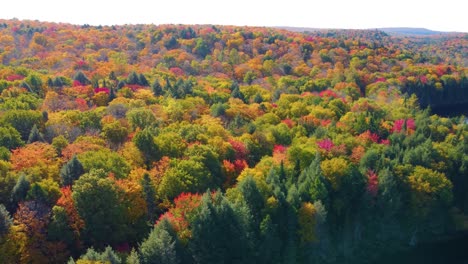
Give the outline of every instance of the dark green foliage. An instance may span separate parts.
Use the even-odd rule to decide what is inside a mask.
[[[239,88],[239,84],[235,81],[234,81],[231,86],[231,97],[240,99],[240,100],[244,101],[245,99],[244,95],[242,93]]]
[[[144,129],[144,130],[137,132],[133,139],[133,141],[139,150],[143,153],[145,157],[146,163],[148,166],[152,163],[150,162],[160,159],[160,150],[156,143],[155,143],[153,135],[149,129]]]
[[[35,183],[31,184],[30,188],[27,194],[26,199],[31,200],[33,200],[37,202],[46,203],[47,201],[48,196],[47,191],[45,191],[38,183]]]
[[[252,223],[257,229],[262,219],[262,211],[264,207],[264,199],[259,190],[255,182],[252,177],[248,177],[240,183],[238,187],[243,197],[247,207],[249,209],[249,213],[252,218]]]
[[[320,156],[317,154],[315,158],[307,168],[303,170],[298,179],[298,191],[302,201],[321,201],[326,204],[328,197],[328,191],[326,185],[326,181],[323,176],[321,171],[320,164]]]
[[[154,95],[156,96],[160,96],[164,94],[164,90],[163,92],[162,87],[158,80],[156,79],[151,86],[151,89]]]
[[[7,233],[8,233],[10,228],[13,223],[13,221],[9,213],[3,204],[0,204],[0,238]]]
[[[80,260],[94,261],[102,263],[119,264],[123,263],[122,262],[121,258],[116,254],[110,246],[107,246],[104,251],[100,253],[96,251],[92,247],[87,250],[85,254],[80,257]]]
[[[6,126],[8,127],[0,127],[0,145],[9,149],[14,149],[23,145],[24,143],[21,138],[21,136],[19,132],[14,128],[10,126]]]
[[[37,125],[34,125],[29,135],[27,143],[29,144],[35,142],[40,142],[44,141],[43,135],[42,135],[37,127]]]
[[[27,180],[25,175],[21,174],[16,183],[16,184],[12,190],[11,194],[11,198],[14,203],[18,203],[24,200],[26,197],[30,188],[30,182]]]
[[[83,85],[87,85],[91,84],[91,82],[82,71],[78,71],[73,78],[74,80],[79,82],[79,83]]]
[[[192,232],[192,238],[189,245],[192,255],[196,263],[202,263],[206,264],[215,263],[222,263],[229,259],[229,263],[249,263],[250,259],[249,254],[249,250],[245,228],[242,224],[241,220],[234,210],[231,205],[221,193],[218,192],[214,194],[205,193],[202,198],[201,204],[196,213],[191,220]]]
[[[52,209],[51,221],[49,223],[47,235],[49,240],[54,241],[63,241],[68,245],[72,245],[74,238],[73,230],[70,228],[67,214],[64,208],[59,206],[54,206]]]
[[[70,161],[69,161],[61,168],[60,173],[61,178],[62,182],[62,186],[65,186],[72,185],[74,181],[78,179],[85,172],[83,166],[76,156],[75,154]]]
[[[0,118],[0,123],[4,126],[9,125],[16,129],[20,133],[22,141],[27,141],[30,133],[34,125],[40,126],[42,119],[42,115],[39,111],[25,110],[17,110],[13,111],[8,111],[3,114]]]
[[[181,253],[176,250],[180,247],[178,239],[176,234],[168,220],[163,218],[155,227],[151,232],[146,240],[141,243],[139,251],[140,259],[142,264],[177,264],[181,263]]]
[[[171,49],[177,48],[179,44],[177,38],[175,36],[171,36],[166,42],[165,40],[164,46],[168,49],[170,50]]]
[[[155,219],[155,215],[157,207],[156,202],[156,193],[155,188],[152,182],[148,173],[145,173],[141,182],[146,203],[148,215],[148,220],[150,223],[154,223]]]
[[[135,85],[140,84],[140,82],[138,74],[134,71],[133,71],[128,75],[126,83],[131,85]]]
[[[118,198],[118,191],[112,180],[90,173],[82,176],[76,181],[73,187],[73,198],[77,211],[85,223],[85,227],[82,233],[83,240],[89,245],[93,245],[102,248],[109,243],[117,243],[125,241],[126,226],[125,226],[122,206]]]
[[[145,86],[149,86],[149,83],[145,76],[146,75],[140,74],[139,73],[138,80],[138,84],[147,87]]]
[[[208,55],[211,52],[209,47],[206,43],[202,38],[198,38],[194,49],[195,54],[199,55],[201,58],[205,58],[207,54]]]

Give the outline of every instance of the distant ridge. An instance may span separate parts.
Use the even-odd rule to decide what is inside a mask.
[[[452,34],[456,34],[461,32],[452,32],[436,31],[424,28],[399,27],[388,27],[386,28],[380,28],[358,29],[359,30],[377,30],[382,31],[390,35],[397,36],[428,36],[435,35]],[[295,32],[311,32],[324,31],[337,30],[341,31],[352,30],[358,30],[356,29],[320,28],[295,27],[280,26],[275,28],[277,28]]]
[[[380,30],[390,35],[416,35],[420,36],[437,35],[451,33],[453,32],[448,32],[436,31],[424,28],[419,28],[399,27],[391,27],[389,28],[377,28]]]

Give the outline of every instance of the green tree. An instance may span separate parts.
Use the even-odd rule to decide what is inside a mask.
[[[11,150],[21,146],[25,143],[22,141],[20,133],[14,128],[10,126],[6,126],[8,127],[0,127],[0,146],[6,147],[7,148]]]
[[[144,129],[151,126],[155,124],[156,118],[155,118],[153,113],[150,109],[142,108],[134,108],[136,109],[132,109],[126,113],[127,118],[134,131],[137,128]]]
[[[118,121],[115,121],[104,125],[102,131],[102,136],[108,140],[111,143],[118,146],[119,145],[123,143],[126,139],[128,135],[128,128],[124,126]]]
[[[91,83],[91,82],[82,71],[78,71],[74,76],[73,79],[74,81],[78,81],[80,84],[85,85],[90,85]]]
[[[45,141],[44,140],[42,133],[40,133],[39,128],[38,130],[36,123],[32,128],[27,141],[28,144],[39,141],[41,142]]]
[[[180,247],[176,232],[173,229],[171,225],[167,219],[163,218],[155,227],[151,232],[146,240],[142,242],[139,250],[141,262],[143,264],[176,264],[181,263],[181,258],[180,253],[176,250]]]
[[[202,58],[204,58],[210,53],[210,49],[208,45],[206,43],[202,38],[198,38],[194,49],[194,53],[198,55]]]
[[[153,161],[158,161],[161,157],[161,155],[159,147],[155,142],[154,138],[150,130],[148,129],[144,129],[142,130],[137,132],[133,138],[133,141],[135,145],[143,154],[145,158],[147,166],[150,166]]]
[[[246,231],[239,216],[235,211],[227,199],[219,192],[212,194],[208,192],[202,196],[201,203],[192,219],[190,221],[192,228],[192,239],[189,243],[189,247],[196,263],[202,263],[206,264],[217,263],[224,263],[227,259],[231,263],[249,263],[249,242],[247,239]]]
[[[78,179],[81,175],[85,173],[83,166],[76,156],[75,154],[70,161],[69,161],[61,168],[60,173],[62,184],[62,186],[65,186],[72,185],[74,181]]]
[[[26,178],[25,174],[21,174],[16,183],[11,193],[11,198],[14,203],[18,203],[24,200],[25,199],[30,188],[30,183]]]
[[[157,207],[156,202],[156,193],[155,188],[152,182],[148,173],[145,173],[142,180],[141,181],[142,188],[146,203],[148,215],[148,220],[150,223],[154,223],[155,219],[155,215]]]
[[[156,96],[160,96],[164,94],[164,92],[161,85],[157,79],[156,79],[151,86],[151,89],[155,97]]]
[[[117,153],[109,150],[110,149],[102,149],[95,151],[89,151],[78,155],[78,159],[82,164],[85,171],[88,172],[94,169],[94,170],[101,169],[106,175],[112,172],[117,179],[126,178],[130,171],[130,166],[126,160],[121,156]]]
[[[16,110],[14,111],[8,111],[3,114],[0,118],[0,124],[8,126],[9,125],[16,129],[20,133],[22,141],[27,141],[30,133],[34,125],[41,126],[42,116],[41,112],[37,111],[29,110]]]
[[[73,187],[73,192],[72,196],[77,210],[80,216],[85,221],[85,226],[82,233],[83,239],[88,245],[94,245],[101,248],[110,243],[117,243],[125,241],[125,237],[126,229],[124,221],[124,211],[118,198],[118,190],[111,179],[98,176],[91,172],[83,175],[76,181]]]
[[[49,224],[48,229],[47,235],[49,240],[54,241],[64,241],[67,245],[71,246],[74,240],[74,234],[72,229],[70,228],[69,223],[68,216],[66,211],[63,207],[59,206],[54,206],[52,209],[51,220]]]
[[[0,238],[1,238],[7,233],[8,233],[10,228],[13,223],[13,221],[9,213],[3,204],[0,204]]]

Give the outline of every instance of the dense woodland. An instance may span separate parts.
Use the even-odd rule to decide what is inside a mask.
[[[423,37],[391,36],[376,30],[331,30],[301,33],[269,28],[199,25],[167,25],[83,26],[16,20],[0,20],[0,263],[320,263],[371,262],[384,254],[468,230],[468,125],[464,117],[443,117],[432,114],[430,107],[468,104],[468,34],[443,34]]]

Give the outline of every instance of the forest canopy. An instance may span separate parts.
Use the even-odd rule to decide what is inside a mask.
[[[426,36],[390,36],[380,30],[321,30],[303,33],[271,28],[204,25],[158,25],[92,26],[0,19],[0,263],[164,263],[341,263],[345,261],[372,262],[385,254],[434,239],[468,230],[468,125],[465,116],[439,116],[430,110],[468,105],[468,35],[455,33]]]

